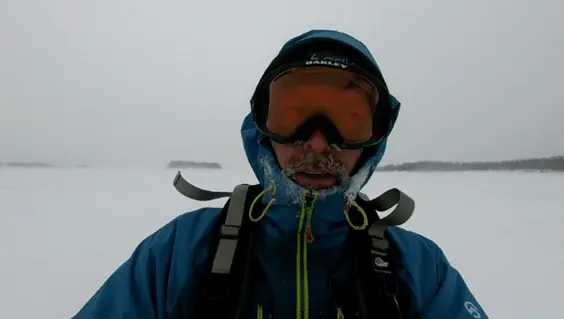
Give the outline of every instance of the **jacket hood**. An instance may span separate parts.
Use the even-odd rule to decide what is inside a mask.
[[[274,155],[270,149],[261,143],[261,137],[251,111],[243,120],[241,131],[244,148],[249,162],[258,180],[263,188],[274,186],[276,190],[276,204],[299,204],[303,188],[284,175],[281,170]],[[265,72],[264,77],[269,70],[273,68],[280,58],[298,46],[322,40],[330,41],[353,50],[362,56],[368,65],[364,67],[379,77],[385,83],[376,61],[366,46],[361,42],[348,34],[331,30],[312,30],[295,37],[286,42]],[[385,153],[387,141],[387,136],[363,162],[345,185],[331,189],[318,192],[318,200],[326,200],[336,197],[342,200],[353,200],[364,185],[368,182]],[[391,128],[395,122],[401,104],[389,93],[388,97],[390,107],[394,109],[395,114],[392,118]]]

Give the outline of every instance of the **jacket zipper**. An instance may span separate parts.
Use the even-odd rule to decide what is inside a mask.
[[[257,319],[263,319],[263,309],[262,305],[259,304],[257,307]]]
[[[296,275],[296,284],[297,288],[296,299],[297,304],[296,319],[309,319],[309,291],[307,259],[307,253],[308,243],[313,243],[313,233],[311,227],[311,221],[316,197],[308,193],[304,197],[300,211],[299,224],[297,235]]]

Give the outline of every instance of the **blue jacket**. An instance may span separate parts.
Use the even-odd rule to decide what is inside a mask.
[[[280,173],[272,153],[259,142],[259,136],[251,115],[246,115],[241,128],[243,144],[251,167],[263,187],[276,186],[276,201],[259,221],[261,231],[254,252],[265,273],[251,293],[251,301],[275,318],[296,318],[296,311],[307,307],[309,316],[301,319],[337,318],[336,314],[327,314],[329,298],[326,278],[342,251],[348,232],[353,231],[342,214],[346,196],[356,195],[372,175],[386,148],[385,140],[378,150],[351,179],[349,183],[341,188],[320,194],[309,210],[302,207],[302,190]],[[190,311],[193,292],[189,289],[200,275],[196,270],[208,257],[211,230],[219,218],[220,208],[204,208],[181,215],[142,241],[128,260],[114,272],[74,318],[170,318],[179,306]],[[449,263],[440,248],[432,241],[420,235],[397,227],[389,229],[390,238],[399,249],[403,268],[399,274],[409,287],[412,298],[412,308],[424,319],[458,319],[487,318],[461,276]],[[376,64],[369,50],[357,40],[343,33],[325,30],[314,30],[290,40],[283,49],[312,38],[331,38],[351,45]],[[306,223],[313,231],[314,239],[312,243],[304,243],[304,227]],[[392,102],[399,108],[399,102],[391,95]],[[266,203],[269,199],[268,194],[262,199]]]

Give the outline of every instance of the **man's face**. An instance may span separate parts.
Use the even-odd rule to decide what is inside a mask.
[[[321,67],[293,70],[270,82],[268,117],[265,124],[269,131],[282,136],[291,136],[303,125],[322,125],[308,122],[312,117],[322,114],[331,121],[340,136],[345,140],[352,143],[362,143],[371,138],[373,131],[374,106],[378,100],[378,93],[362,78],[351,72]],[[361,157],[362,149],[338,149],[329,143],[327,136],[323,134],[327,130],[311,127],[313,132],[310,136],[304,135],[301,142],[284,144],[271,142],[276,157],[283,172],[302,186],[313,189],[327,189],[345,182]]]
[[[316,132],[305,142],[301,144],[279,144],[272,141],[272,147],[281,168],[285,174],[292,178],[299,184],[307,188],[316,189],[325,189],[340,185],[342,181],[346,180],[359,160],[363,150],[339,150],[329,145],[325,137],[321,133]]]

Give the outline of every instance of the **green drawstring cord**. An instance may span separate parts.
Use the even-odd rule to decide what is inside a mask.
[[[357,201],[352,200],[348,202],[350,203],[350,205],[355,207],[361,214],[363,218],[363,224],[359,226],[353,224],[351,220],[350,221],[349,210],[349,206],[345,206],[344,213],[346,220],[350,227],[354,230],[365,230],[368,225],[368,218],[366,213],[362,207],[355,202]]]
[[[258,194],[252,202],[249,208],[249,219],[254,222],[257,222],[263,219],[267,212],[270,207],[276,200],[275,196],[276,188],[272,183],[271,185]],[[258,200],[263,198],[270,190],[271,194],[271,198],[262,212],[257,218],[254,218],[252,213],[256,204]]]
[[[275,197],[275,193],[276,189],[274,185],[271,185],[265,189],[254,198],[249,208],[249,219],[253,222],[257,222],[263,219],[271,205],[276,201]],[[268,192],[271,192],[271,198],[262,212],[257,218],[254,218],[252,213],[256,204],[260,199],[264,198]],[[260,303],[257,307],[257,319],[263,319],[263,309]]]
[[[276,191],[276,187],[272,184],[262,191],[252,202],[250,206],[249,213],[249,217],[252,222],[257,222],[263,219],[271,205],[275,203],[276,201],[275,195]],[[358,205],[355,200],[350,200],[349,204],[357,209],[361,214],[363,218],[363,222],[361,226],[354,225],[350,219],[349,212],[349,205],[345,206],[343,212],[345,216],[347,222],[352,229],[357,230],[364,230],[368,225],[368,218],[366,213],[363,208]],[[262,212],[256,219],[252,213],[256,204],[258,200],[264,197],[268,192],[271,192],[271,198]],[[306,234],[308,243],[313,242],[313,234],[311,231],[311,215],[313,214],[308,214]],[[317,197],[317,193],[314,193],[314,202]]]

